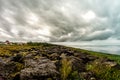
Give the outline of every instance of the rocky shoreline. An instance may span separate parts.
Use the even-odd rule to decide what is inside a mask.
[[[103,79],[103,77],[98,76],[94,70],[97,67],[94,67],[92,66],[94,65],[98,66],[101,70],[102,68],[106,69],[110,68],[111,69],[115,69],[120,70],[120,65],[116,62],[107,58],[103,57],[99,57],[91,55],[89,53],[76,50],[74,48],[70,48],[62,46],[55,45],[51,45],[51,46],[41,46],[36,47],[32,46],[28,49],[22,49],[14,52],[12,56],[0,56],[0,80],[106,80],[108,79]],[[93,67],[93,68],[93,71],[92,69],[91,67]]]

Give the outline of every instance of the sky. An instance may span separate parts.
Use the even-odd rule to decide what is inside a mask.
[[[7,40],[14,41],[41,41],[60,42],[90,42],[88,43],[94,42],[98,42],[95,44],[102,43],[107,43],[105,42],[116,44],[120,43],[120,0],[71,0],[0,0],[0,40],[3,41]]]

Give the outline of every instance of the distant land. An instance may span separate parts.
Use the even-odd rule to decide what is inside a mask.
[[[92,43],[88,43],[82,42],[84,43],[78,42],[52,42],[52,44],[64,45],[69,47],[70,46],[71,47],[83,49],[88,50],[99,52],[111,54],[115,54],[120,55],[120,45],[118,44],[107,44],[109,43],[105,44],[100,44]]]

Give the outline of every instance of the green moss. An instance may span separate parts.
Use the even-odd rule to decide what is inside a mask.
[[[39,56],[35,56],[34,59],[39,59],[41,57]]]
[[[11,79],[15,77],[15,76],[20,74],[20,72],[24,67],[24,65],[20,63],[16,62],[15,61],[15,65],[16,67],[13,72],[8,75],[8,80],[13,80]]]
[[[15,70],[18,71],[19,71],[24,68],[24,65],[20,63],[16,62],[17,69]]]
[[[29,53],[27,52],[23,52],[21,53],[23,57],[24,56],[25,56]]]
[[[10,77],[13,78],[17,75],[21,73],[19,72],[14,73],[10,74]]]
[[[79,71],[75,71],[71,72],[69,80],[85,80],[81,78],[78,72]]]

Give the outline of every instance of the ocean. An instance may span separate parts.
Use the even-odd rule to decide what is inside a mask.
[[[79,43],[75,43],[63,42],[56,42],[52,44],[57,44],[71,47],[83,49],[88,50],[99,52],[107,53],[111,54],[115,54],[120,55],[120,45],[84,45]]]

